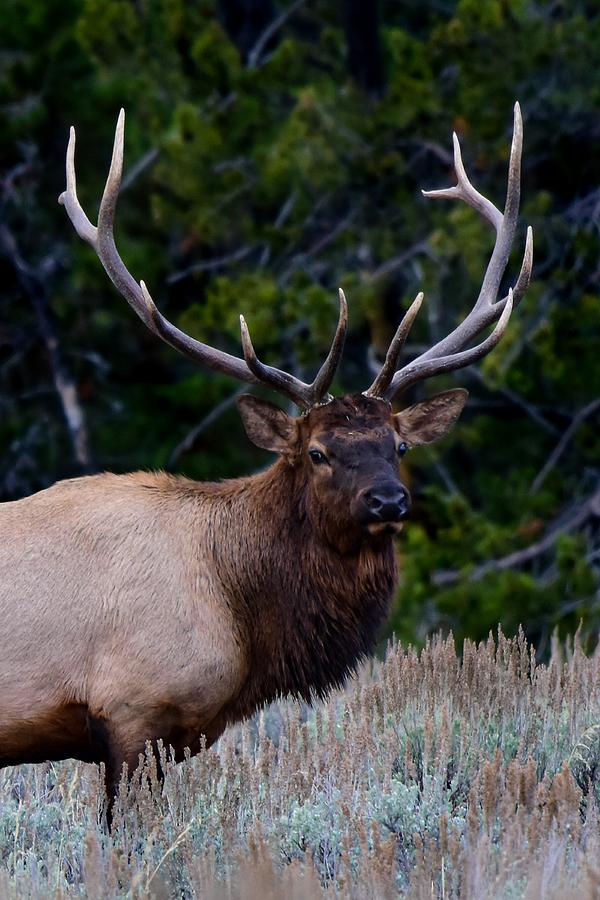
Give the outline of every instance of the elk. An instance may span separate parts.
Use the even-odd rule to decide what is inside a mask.
[[[249,439],[279,458],[261,473],[218,483],[200,483],[163,473],[99,474],[63,481],[26,499],[0,504],[0,766],[69,758],[104,764],[109,805],[125,764],[132,773],[148,743],[171,745],[176,760],[216,741],[225,728],[276,698],[289,695],[309,701],[342,684],[374,646],[397,582],[393,540],[410,508],[410,496],[400,477],[400,459],[407,448],[438,440],[450,430],[465,404],[467,391],[453,388],[395,413],[391,402],[419,381],[469,365],[491,351],[504,334],[510,315],[528,287],[532,265],[532,232],[529,228],[520,272],[513,288],[498,298],[518,220],[523,121],[516,104],[506,200],[503,213],[473,187],[463,167],[458,139],[453,137],[457,186],[425,193],[430,197],[460,199],[475,209],[495,230],[495,242],[478,297],[465,319],[437,344],[399,368],[399,357],[424,295],[419,294],[402,319],[375,380],[365,392],[334,398],[328,393],[344,347],[348,305],[340,290],[338,325],[327,357],[311,384],[258,360],[244,318],[240,316],[243,357],[235,357],[186,335],[159,312],[143,281],[135,282],[117,251],[113,227],[123,162],[124,114],[119,115],[111,164],[95,228],[78,203],[74,163],[75,133],[71,128],[66,164],[67,189],[59,198],[79,236],[93,247],[113,284],[151,332],[194,361],[253,385],[265,385],[294,402],[303,413],[297,417],[253,395],[241,395],[237,404]],[[493,324],[490,334],[473,347],[476,338]]]

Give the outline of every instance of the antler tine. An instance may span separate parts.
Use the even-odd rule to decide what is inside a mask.
[[[507,265],[516,230],[520,201],[520,180],[523,134],[523,126],[520,105],[516,102],[514,108],[513,133],[509,162],[506,198],[504,212],[496,225],[497,236],[493,251],[483,279],[481,290],[475,306],[475,310],[484,307],[491,307],[495,302],[501,281]]]
[[[66,177],[67,187],[65,191],[61,193],[58,199],[59,204],[64,205],[68,215],[78,235],[96,249],[97,228],[91,223],[80,204],[77,196],[76,177],[74,162],[76,139],[75,129],[71,125],[66,157]]]
[[[461,199],[477,211],[497,229],[500,225],[502,217],[501,213],[494,204],[476,190],[470,181],[464,167],[458,135],[453,131],[454,166],[457,177],[457,185],[447,188],[427,191],[421,190],[424,197],[435,199]]]
[[[98,220],[96,249],[100,260],[116,289],[122,294],[138,315],[151,330],[158,319],[158,310],[156,310],[157,316],[147,320],[147,308],[140,286],[127,269],[118,252],[114,238],[114,222],[122,175],[124,148],[124,134],[125,114],[122,108],[119,113],[115,133],[111,161],[99,209]]]
[[[413,384],[426,378],[465,367],[482,358],[486,355],[498,344],[505,332],[513,309],[513,290],[509,289],[507,300],[501,315],[494,329],[487,338],[475,347],[447,356],[431,359],[420,365],[408,364],[404,369],[397,373],[383,397],[390,402],[399,391],[405,390]]]
[[[343,350],[347,333],[348,319],[348,308],[344,292],[340,287],[338,291],[339,301],[339,316],[336,330],[329,353],[311,385],[315,403],[320,403],[325,399],[329,398],[328,390],[335,376]]]
[[[168,344],[194,361],[243,381],[254,383],[261,381],[290,398],[304,410],[320,401],[327,391],[336,370],[343,347],[347,324],[347,308],[345,298],[340,295],[340,313],[338,325],[331,349],[313,384],[308,385],[283,371],[260,363],[255,354],[244,321],[242,325],[244,360],[196,340],[179,329],[163,316],[157,308],[144,282],[138,283],[129,272],[118,252],[114,237],[114,223],[123,167],[125,114],[121,108],[116,127],[111,162],[100,206],[97,227],[90,222],[80,204],[77,196],[74,158],[76,137],[74,128],[71,128],[66,158],[66,189],[59,198],[78,234],[93,247],[112,282],[147,327]]]
[[[254,349],[247,324],[243,315],[240,315],[240,321],[241,339],[245,362],[257,381],[271,386],[278,392],[287,396],[302,409],[307,410],[312,404],[307,385],[298,379],[281,370],[268,366],[259,360]]]
[[[408,336],[410,330],[423,302],[424,295],[421,291],[415,299],[403,317],[389,346],[385,360],[380,371],[371,386],[364,392],[365,396],[380,397],[384,396],[385,392],[393,378],[401,352]]]
[[[520,270],[519,275],[512,290],[513,294],[513,309],[517,308],[524,296],[529,285],[531,279],[533,263],[533,231],[531,226],[527,226],[526,239],[523,257]],[[503,311],[508,299],[508,294],[490,306],[494,317]],[[494,320],[492,316],[490,323]]]
[[[423,192],[425,196],[444,199],[460,199],[472,207],[493,226],[496,232],[496,239],[477,299],[469,314],[453,331],[394,375],[384,393],[385,399],[391,399],[396,393],[419,380],[468,365],[492,349],[500,339],[509,320],[503,316],[508,306],[512,310],[520,302],[530,281],[533,258],[533,231],[528,228],[524,254],[519,276],[509,295],[498,300],[498,290],[507,265],[517,225],[520,196],[520,174],[523,134],[520,106],[516,102],[514,110],[514,123],[508,172],[506,200],[503,214],[472,186],[464,168],[458,138],[454,134],[454,161],[457,179],[456,186],[440,190]],[[497,321],[497,326],[487,339],[469,351],[464,349],[480,332]]]
[[[343,349],[347,330],[348,316],[347,302],[343,291],[339,288],[339,314],[338,323],[329,353],[313,382],[308,384],[279,370],[268,366],[259,361],[254,349],[247,324],[243,315],[240,316],[241,338],[245,361],[249,368],[261,382],[269,384],[292,399],[297,405],[306,410],[324,401],[331,399],[328,389],[335,375]]]
[[[527,229],[525,250],[519,275],[513,289],[513,293],[514,307],[516,308],[522,299],[529,285],[531,277],[533,264],[533,231],[530,225]]]
[[[523,134],[522,117],[519,102],[514,105],[513,133],[509,163],[506,199],[504,213],[500,213],[496,206],[474,188],[467,176],[462,160],[459,141],[457,135],[453,134],[455,166],[458,184],[453,188],[424,192],[424,196],[436,199],[461,199],[477,211],[494,226],[497,234],[495,245],[483,279],[481,289],[473,310],[492,306],[497,296],[498,289],[507,264],[517,224],[520,198],[520,174]],[[461,335],[461,347],[478,332],[468,333],[465,327]],[[488,324],[501,313],[499,308]],[[472,321],[469,316],[463,325]],[[458,328],[450,337],[457,335]]]

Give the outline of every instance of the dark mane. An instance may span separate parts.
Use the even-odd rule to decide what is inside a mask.
[[[387,615],[396,580],[396,564],[392,539],[386,536],[362,547],[355,553],[342,554],[322,542],[314,532],[305,509],[305,493],[297,480],[297,473],[281,460],[256,480],[246,482],[249,494],[255,486],[260,493],[264,514],[260,530],[249,528],[241,531],[246,542],[258,541],[259,546],[235,548],[236,560],[245,559],[243,571],[238,564],[233,582],[227,585],[228,594],[235,598],[235,618],[240,624],[240,638],[248,648],[250,670],[246,685],[226,713],[230,721],[249,715],[257,708],[279,697],[290,695],[309,701],[325,697],[330,690],[342,686],[363,659],[373,651],[380,626]],[[229,571],[223,555],[229,555],[231,547],[215,547],[220,572]],[[244,515],[242,499],[240,514]]]

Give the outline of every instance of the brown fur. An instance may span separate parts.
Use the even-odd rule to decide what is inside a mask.
[[[109,797],[124,763],[133,771],[147,741],[165,740],[181,757],[186,746],[196,753],[202,736],[211,744],[229,723],[243,718],[278,696],[320,697],[343,682],[373,646],[394,589],[397,569],[390,535],[373,534],[356,522],[351,509],[362,483],[381,469],[397,470],[398,424],[387,403],[358,396],[334,401],[295,421],[269,406],[276,427],[260,418],[261,401],[247,401],[246,426],[280,442],[281,459],[261,475],[219,483],[197,483],[162,473],[104,474],[62,482],[29,498],[0,505],[0,765],[72,757],[106,764]],[[306,449],[316,441],[347,458],[336,485],[334,472],[314,472]]]

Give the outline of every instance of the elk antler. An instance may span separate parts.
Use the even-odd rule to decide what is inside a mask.
[[[328,355],[312,384],[308,384],[281,370],[261,363],[256,357],[244,319],[240,317],[244,360],[205,344],[184,333],[164,317],[157,308],[143,281],[138,284],[126,267],[116,247],[113,230],[116,207],[122,177],[125,110],[121,110],[117,122],[111,163],[99,210],[97,227],[92,225],[80,204],[77,196],[74,160],[75,148],[75,129],[71,127],[66,159],[66,172],[67,188],[59,197],[59,203],[63,204],[78,235],[92,246],[114,285],[148,328],[164,341],[194,361],[243,381],[254,383],[264,383],[293,400],[300,408],[307,409],[329,398],[328,390],[337,369],[343,348],[347,327],[347,305],[343,291],[339,291],[339,317],[336,332]]]
[[[479,212],[496,230],[495,245],[485,273],[479,295],[470,313],[451,333],[399,370],[395,371],[397,360],[411,325],[420,307],[423,295],[419,294],[405,315],[392,341],[382,368],[366,395],[392,400],[394,396],[420,380],[466,366],[484,356],[496,346],[506,329],[512,311],[521,300],[529,284],[532,269],[533,247],[533,230],[528,227],[524,255],[520,272],[515,285],[503,299],[497,300],[498,291],[508,260],[516,229],[520,196],[520,169],[523,133],[520,107],[516,102],[514,110],[514,124],[509,166],[506,202],[503,214],[475,189],[469,180],[463,165],[458,137],[454,134],[454,165],[457,177],[457,185],[446,189],[422,192],[426,197],[462,200]],[[488,337],[475,347],[464,349],[479,333],[496,321],[496,326]]]

